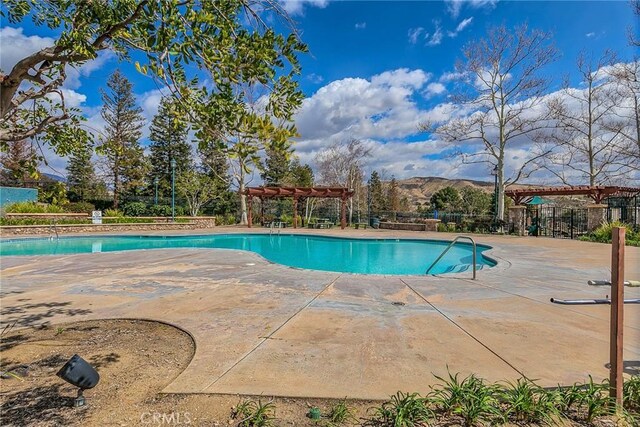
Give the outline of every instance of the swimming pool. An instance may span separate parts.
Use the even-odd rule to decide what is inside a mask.
[[[423,275],[428,267],[451,242],[434,240],[384,239],[362,239],[289,234],[215,234],[211,235],[177,236],[99,236],[65,237],[57,239],[12,239],[0,241],[0,256],[21,255],[56,255],[154,249],[185,248],[216,248],[252,251],[275,263],[300,268],[329,271],[366,274],[411,275]],[[436,274],[461,272],[472,269],[472,245],[458,242],[429,273]],[[482,255],[490,246],[477,245],[477,269],[494,266],[496,262]]]

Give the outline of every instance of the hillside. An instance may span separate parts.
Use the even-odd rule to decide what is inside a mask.
[[[478,181],[463,179],[449,179],[437,177],[414,177],[402,180],[398,180],[398,184],[404,195],[408,196],[411,206],[416,206],[417,202],[422,203],[428,202],[432,194],[443,188],[450,186],[460,190],[465,187],[473,187],[491,193],[494,191],[494,182],[488,182]]]

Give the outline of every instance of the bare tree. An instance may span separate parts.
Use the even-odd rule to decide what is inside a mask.
[[[590,186],[614,182],[626,176],[629,171],[627,157],[620,149],[620,134],[624,126],[623,122],[616,119],[614,113],[621,100],[620,94],[606,72],[615,62],[615,55],[608,51],[595,61],[582,52],[577,59],[577,70],[581,79],[581,88],[571,88],[567,78],[563,89],[555,94],[548,103],[550,112],[555,124],[554,129],[546,138],[555,145],[554,152],[547,156],[548,164],[546,168],[566,184],[575,184],[577,180],[586,179]]]
[[[335,143],[318,153],[315,160],[318,169],[320,182],[325,185],[332,185],[346,187],[355,191],[360,191],[363,187],[362,181],[364,176],[362,169],[362,163],[364,159],[370,156],[371,150],[360,140],[352,138],[345,143]],[[352,222],[354,210],[353,196],[349,203],[349,222]],[[360,200],[359,194],[356,194],[356,200]]]
[[[534,134],[546,126],[547,120],[542,103],[543,96],[547,89],[547,80],[540,76],[541,69],[556,59],[557,52],[550,42],[551,34],[536,30],[531,31],[525,25],[511,29],[501,26],[489,29],[487,37],[467,44],[463,49],[464,60],[456,65],[457,71],[466,77],[453,97],[467,114],[443,123],[424,123],[420,127],[460,147],[457,154],[463,163],[486,164],[488,169],[497,168],[498,192],[498,219],[504,220],[504,194],[505,188],[530,175],[536,161],[549,153],[546,149],[531,150],[529,146],[533,141]],[[508,149],[526,148],[527,155],[511,156],[508,168],[506,162]]]
[[[640,36],[636,33],[635,35],[632,27],[629,30],[629,41],[631,45],[636,46],[640,46]],[[632,10],[635,15],[637,20],[640,21],[640,0],[631,0],[630,3]],[[635,27],[637,32],[639,22],[638,22]]]
[[[617,124],[615,121],[611,124],[618,130],[621,141],[618,146],[620,151],[628,160],[628,166],[636,171],[640,169],[640,58],[635,58],[631,63],[619,63],[609,68],[609,73],[615,84],[618,98],[616,103],[616,107],[612,112],[616,117]]]

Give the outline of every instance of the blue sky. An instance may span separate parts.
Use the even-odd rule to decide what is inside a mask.
[[[332,142],[353,137],[365,140],[372,148],[372,157],[366,161],[367,170],[377,169],[387,176],[407,177],[411,175],[486,178],[486,171],[478,167],[454,167],[447,155],[451,149],[418,132],[416,124],[430,114],[440,117],[449,113],[450,75],[465,43],[484,37],[489,27],[501,24],[511,27],[526,23],[532,28],[550,31],[562,56],[543,72],[552,79],[552,90],[559,90],[563,75],[569,74],[573,85],[580,86],[574,70],[576,57],[581,50],[599,56],[605,49],[614,49],[622,61],[629,61],[637,53],[628,45],[627,30],[638,23],[626,1],[542,2],[475,0],[461,2],[413,1],[339,1],[317,0],[292,1],[282,0],[282,4],[295,20],[303,40],[309,45],[310,53],[300,58],[303,68],[299,83],[307,98],[296,120],[301,135],[296,144],[296,152],[303,162],[313,163],[315,154]],[[160,93],[152,81],[136,72],[133,64],[120,63],[111,55],[102,55],[99,59],[72,74],[66,86],[71,99],[84,111],[91,126],[98,128],[102,125],[98,112],[101,104],[99,92],[111,72],[118,67],[131,79],[146,116],[150,119],[157,109]],[[0,29],[0,67],[6,70],[26,52],[50,44],[55,34],[26,21],[9,27],[5,21]],[[65,159],[51,159],[56,170],[64,169]]]

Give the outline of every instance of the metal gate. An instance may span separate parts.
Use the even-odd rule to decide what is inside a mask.
[[[640,228],[640,196],[635,196],[633,197],[611,197],[608,199],[607,218],[608,222],[619,221],[628,224],[636,228]]]
[[[574,239],[588,233],[587,220],[587,209],[578,208],[545,207],[537,206],[529,206],[527,210],[526,224],[529,235],[559,238],[567,238]]]

